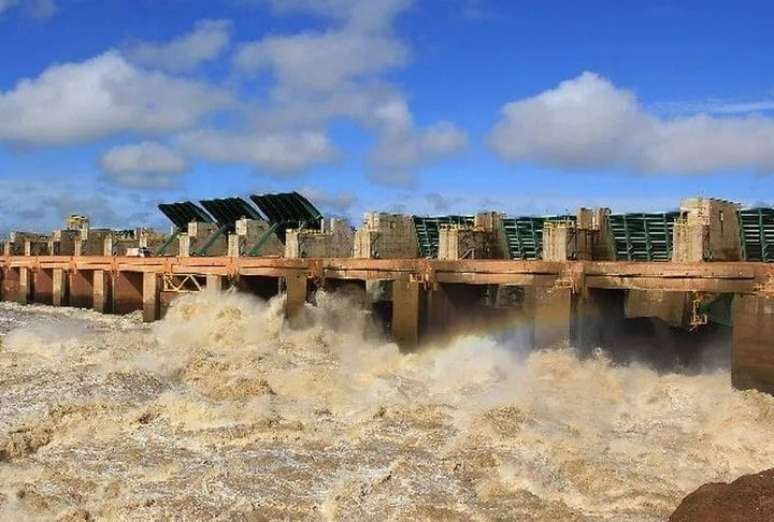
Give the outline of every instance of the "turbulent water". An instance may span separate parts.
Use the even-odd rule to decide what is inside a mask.
[[[530,520],[617,521],[664,520],[686,493],[709,480],[724,480],[772,466],[774,454],[774,397],[731,389],[727,371],[691,376],[656,372],[643,365],[614,366],[602,353],[582,361],[568,348],[525,354],[519,347],[471,336],[448,346],[407,355],[382,339],[367,314],[341,296],[321,294],[294,325],[282,320],[282,301],[263,302],[244,295],[205,293],[178,299],[164,320],[148,328],[136,316],[116,317],[75,310],[0,304],[0,520]]]

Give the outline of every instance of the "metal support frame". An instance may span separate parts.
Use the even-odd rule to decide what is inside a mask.
[[[222,235],[229,229],[229,225],[223,225],[214,233],[210,236],[203,246],[196,250],[194,253],[195,256],[204,256],[209,250],[218,238]]]
[[[189,293],[201,291],[203,290],[202,285],[194,274],[163,274],[162,279],[162,291],[178,293]]]
[[[268,241],[272,234],[275,234],[280,225],[279,223],[273,223],[270,228],[266,230],[253,247],[247,252],[247,256],[253,257],[257,256]]]
[[[183,230],[177,226],[173,232],[157,250],[155,253],[156,256],[163,256],[166,252],[166,251],[172,243],[179,235]]]

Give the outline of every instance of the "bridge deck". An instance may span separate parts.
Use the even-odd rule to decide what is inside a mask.
[[[309,278],[329,279],[394,280],[413,280],[429,283],[496,284],[526,286],[567,286],[578,290],[585,288],[718,292],[749,294],[774,294],[774,265],[750,262],[683,263],[581,261],[569,262],[491,260],[442,261],[430,259],[391,259],[385,260],[338,258],[310,259],[206,257],[176,257],[138,258],[134,257],[0,256],[0,268],[61,269],[69,271],[101,270],[112,272],[140,272],[145,273],[218,275],[234,278],[240,276],[261,276],[282,277],[301,272]]]

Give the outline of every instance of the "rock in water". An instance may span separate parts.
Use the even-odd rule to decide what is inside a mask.
[[[670,518],[670,522],[769,522],[774,521],[774,468],[759,473],[743,476],[730,483],[708,483],[686,496]]]

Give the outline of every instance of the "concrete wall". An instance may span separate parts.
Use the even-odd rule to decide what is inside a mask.
[[[304,230],[291,229],[287,230],[284,255],[288,258],[327,257],[341,258],[353,256],[354,248],[355,234],[348,222],[341,219],[330,218],[322,220],[321,230]]]
[[[680,262],[721,261],[736,261],[741,259],[741,251],[740,226],[737,212],[738,206],[730,202],[708,198],[691,198],[681,201],[681,218],[675,221],[673,239],[673,261]]]
[[[64,229],[55,230],[49,240],[49,245],[48,250],[51,255],[59,255],[70,256],[75,255],[76,249],[76,241],[80,236],[80,231]]]
[[[626,318],[650,317],[660,319],[672,326],[679,327],[686,327],[689,321],[690,307],[689,293],[683,292],[675,292],[635,290],[628,290],[625,295],[624,308],[624,314]]]
[[[31,255],[26,253],[26,242],[47,242],[49,238],[47,236],[35,233],[25,232],[10,232],[8,241],[3,243],[3,255],[10,256],[16,256]]]
[[[90,229],[86,228],[81,231],[80,235],[75,241],[75,256],[96,256],[111,255],[105,253],[105,240],[113,235],[113,231],[109,229]]]
[[[543,240],[543,259],[547,261],[591,260],[593,250],[593,241],[597,231],[577,228],[576,223],[569,222],[548,222],[544,223]]]
[[[374,212],[365,214],[362,227],[356,231],[354,241],[354,258],[380,258],[384,259],[397,258],[415,258],[419,255],[415,228],[412,216]]]
[[[481,229],[475,228],[442,225],[439,231],[439,247],[438,258],[442,260],[477,259],[484,259],[489,258],[491,234]]]
[[[48,254],[49,243],[47,239],[35,241],[28,239],[24,241],[24,256],[43,256]]]
[[[187,233],[180,234],[179,239],[179,256],[184,257],[189,257],[207,243],[211,237],[219,228],[217,224],[209,223],[192,222],[188,224]],[[228,239],[225,234],[221,234],[210,247],[206,255],[211,256],[223,256],[228,254]]]
[[[508,249],[502,221],[504,216],[496,212],[483,212],[476,215],[472,227],[453,225],[442,225],[439,230],[439,249],[438,258],[445,260],[472,259],[504,259],[508,257]]]
[[[270,228],[270,225],[265,221],[244,218],[236,221],[235,226],[235,232],[228,237],[228,256],[233,257],[239,257],[248,254],[252,248],[256,245]],[[284,247],[276,234],[272,234],[264,243],[260,251],[257,255],[262,256],[281,256],[284,249]]]

